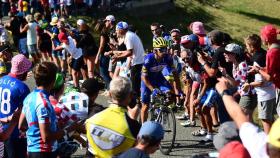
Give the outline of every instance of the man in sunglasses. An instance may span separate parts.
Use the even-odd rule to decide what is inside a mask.
[[[145,56],[145,58],[142,70],[141,83],[141,98],[142,104],[141,115],[141,119],[142,123],[146,121],[147,119],[148,112],[150,100],[152,94],[152,97],[156,96],[164,92],[164,93],[173,91],[171,86],[167,80],[164,77],[162,73],[162,69],[166,67],[171,70],[173,74],[175,82],[176,83],[174,87],[177,92],[181,92],[180,83],[178,75],[176,70],[174,67],[173,60],[171,56],[167,53],[167,42],[163,37],[159,37],[153,40],[153,53],[151,53]]]

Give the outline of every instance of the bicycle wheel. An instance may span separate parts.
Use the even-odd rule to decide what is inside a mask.
[[[176,122],[174,113],[171,109],[166,107],[162,110],[160,118],[158,121],[162,124],[163,127],[165,132],[164,137],[160,144],[160,150],[164,155],[168,155],[171,151],[174,145],[176,137]]]

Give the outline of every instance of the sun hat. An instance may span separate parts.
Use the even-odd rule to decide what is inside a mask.
[[[268,143],[279,149],[280,149],[280,132],[279,134],[280,128],[280,118],[278,118],[273,124],[268,136]]]
[[[261,37],[263,40],[267,40],[269,42],[276,42],[277,40],[277,31],[276,27],[270,24],[269,24],[265,26],[261,29]]]
[[[20,75],[26,72],[28,72],[32,65],[32,62],[27,59],[24,55],[20,54],[19,54],[15,56],[14,56],[11,61],[11,65],[12,65],[11,69],[11,73],[16,75]]]
[[[78,19],[77,21],[77,25],[80,26],[86,23],[85,22],[83,19]]]
[[[58,17],[53,17],[50,23],[50,25],[55,26],[53,25],[57,25],[58,19]]]
[[[67,35],[63,32],[61,32],[58,34],[58,38],[60,42],[64,42],[63,43],[68,41]]]
[[[219,129],[217,134],[214,136],[213,143],[216,149],[218,150],[222,149],[225,145],[231,141],[237,140],[238,142],[240,139],[237,126],[236,125],[233,121],[229,121],[222,124],[221,125]]]
[[[237,141],[233,141],[227,144],[221,149],[219,154],[219,158],[250,158],[250,155],[246,149],[241,142]]]
[[[110,15],[106,16],[107,17],[103,20],[106,21],[115,21],[115,17],[113,15]]]
[[[144,136],[150,136],[152,139],[159,140],[163,139],[164,135],[164,131],[162,125],[157,122],[153,121],[145,121],[147,122],[143,123],[141,128],[138,134],[138,138],[142,138]]]
[[[57,89],[61,87],[64,83],[64,78],[62,74],[61,73],[57,73],[56,76],[55,83],[53,89]]]
[[[117,23],[116,28],[117,29],[125,30],[128,29],[128,24],[126,22],[120,21],[122,22]]]
[[[234,43],[229,43],[231,44],[226,45],[225,50],[228,52],[233,53],[238,55],[242,53],[243,51],[242,52],[243,48],[239,45]]]
[[[201,35],[206,34],[203,23],[198,21],[191,23],[189,27],[191,31],[195,34],[200,34]]]
[[[199,40],[197,35],[193,34],[189,35],[186,35],[181,37],[181,44],[185,44],[191,42],[198,42]]]
[[[89,93],[91,94],[98,93],[98,91],[104,88],[104,84],[100,83],[97,79],[91,78],[90,78],[86,80],[82,83],[81,90],[82,92]]]

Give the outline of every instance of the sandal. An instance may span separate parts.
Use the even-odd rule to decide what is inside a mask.
[[[208,133],[207,132],[206,130],[201,128],[201,129],[194,131],[191,133],[193,136],[204,136]]]

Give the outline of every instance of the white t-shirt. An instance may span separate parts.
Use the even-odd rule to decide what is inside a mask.
[[[243,144],[248,151],[251,157],[254,158],[269,158],[266,151],[267,137],[267,135],[256,126],[253,124],[249,122],[246,122],[242,124],[239,131],[239,134]]]
[[[62,43],[62,47],[73,57],[71,58],[77,59],[81,57],[82,55],[82,50],[81,48],[77,48],[75,44],[74,39],[70,36],[68,36],[68,40],[69,44],[68,45],[64,43]]]
[[[28,28],[29,26],[27,33],[27,45],[32,45],[37,44],[37,37],[36,28],[38,25],[37,23],[33,22],[32,23],[28,23]]]
[[[139,37],[134,33],[130,31],[128,31],[125,36],[124,43],[126,46],[127,50],[133,49],[132,50],[133,53],[132,58],[132,66],[140,64],[143,64],[144,62],[144,48],[142,43]]]

